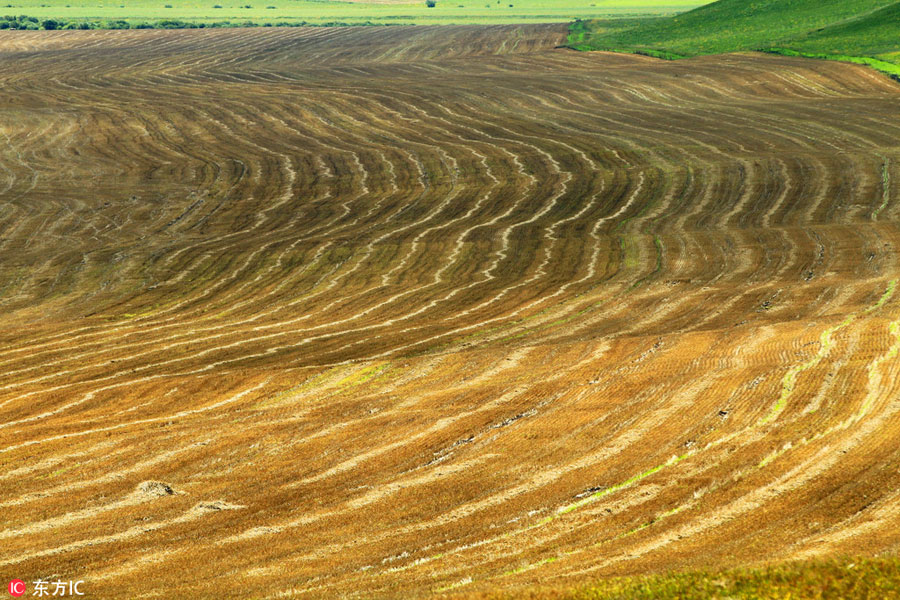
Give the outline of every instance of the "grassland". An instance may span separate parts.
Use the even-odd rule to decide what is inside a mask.
[[[524,593],[503,592],[461,595],[462,600],[512,600],[520,597],[529,600],[701,600],[718,599],[749,600],[804,600],[864,598],[874,600],[892,600],[900,598],[900,561],[895,557],[878,558],[847,558],[784,564],[764,567],[714,571],[694,571],[652,576],[610,579],[592,584],[565,589],[537,588]]]
[[[263,2],[224,0],[11,0],[0,7],[3,14],[32,16],[40,20],[53,19],[65,21],[124,21],[128,23],[151,23],[163,20],[175,20],[206,24],[227,21],[238,24],[248,21],[261,24],[273,24],[281,22],[318,24],[339,23],[364,24],[494,24],[511,23],[570,22],[577,18],[652,16],[667,15],[699,6],[703,0],[504,0],[438,0],[435,7],[429,9],[424,2],[400,3],[345,2],[326,0],[267,0]]]
[[[666,58],[675,58],[740,51],[759,50],[858,62],[875,66],[887,72],[900,75],[900,4],[893,0],[766,0],[758,2],[746,2],[742,0],[721,0],[680,15],[638,24],[633,27],[609,29],[605,21],[575,23],[571,31],[569,42],[572,47],[585,50],[615,50],[641,52]]]
[[[788,563],[849,556],[868,560],[869,588],[836,587],[857,595],[883,593],[894,580],[900,523],[900,85],[860,65],[754,53],[663,61],[635,55],[565,50],[566,24],[521,25],[16,32],[0,35],[0,562],[3,578],[83,580],[86,598],[413,598],[617,587],[657,590],[705,590],[722,573],[723,589],[751,595],[765,576],[787,594]],[[810,583],[857,569],[844,565],[800,572]],[[774,571],[731,571],[765,563]]]

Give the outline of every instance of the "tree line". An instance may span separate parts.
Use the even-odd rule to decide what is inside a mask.
[[[309,23],[305,21],[254,22],[248,21],[234,22],[230,21],[208,22],[192,22],[174,19],[168,19],[144,22],[132,22],[124,20],[100,20],[96,21],[80,20],[47,19],[41,20],[35,17],[23,15],[8,15],[0,17],[0,30],[80,30],[103,29],[181,29],[247,27],[290,27],[313,26],[370,26],[378,24],[369,21],[357,23],[336,22],[318,23]]]

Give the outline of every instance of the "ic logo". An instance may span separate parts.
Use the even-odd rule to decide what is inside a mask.
[[[26,591],[26,586],[25,582],[19,579],[15,579],[10,581],[8,587],[9,592],[12,596],[19,597],[24,595]]]

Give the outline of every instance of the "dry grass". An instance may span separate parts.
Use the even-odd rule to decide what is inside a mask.
[[[863,67],[755,54],[668,62],[645,57],[560,51],[564,26],[282,30],[23,32],[0,39],[0,304],[0,486],[0,567],[8,577],[82,579],[95,598],[403,597],[569,587],[604,578],[834,556],[891,554],[900,545],[900,299],[898,295],[900,87]]]

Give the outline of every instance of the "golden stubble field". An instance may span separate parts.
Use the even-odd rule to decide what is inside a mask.
[[[606,576],[836,555],[894,553],[900,543],[900,263],[900,85],[859,66],[748,54],[665,62],[644,57],[560,50],[565,26],[166,31],[13,32],[0,37],[0,568],[4,578],[86,580],[82,590],[97,598],[413,597],[578,583]]]

